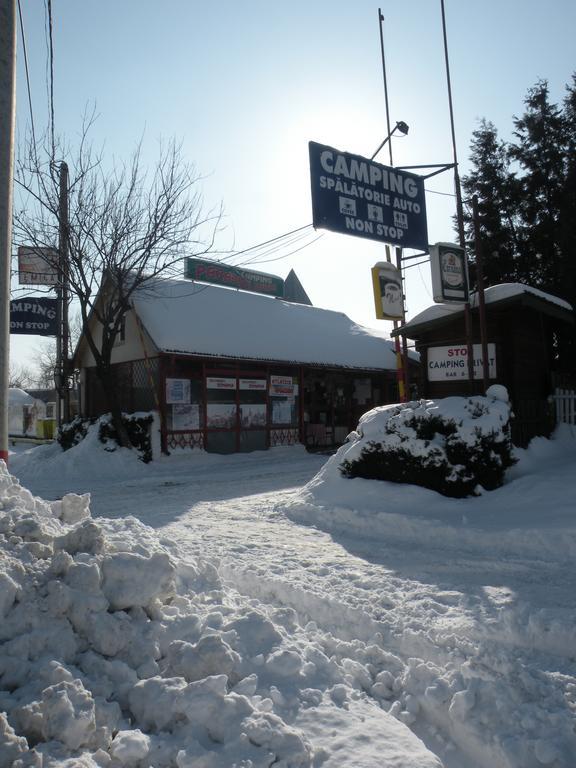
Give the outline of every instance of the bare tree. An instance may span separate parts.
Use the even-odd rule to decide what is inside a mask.
[[[39,388],[50,389],[54,388],[55,384],[55,372],[58,364],[57,355],[57,347],[55,339],[43,339],[33,350],[35,357],[34,361],[37,374],[37,384]],[[75,313],[71,318],[69,324],[69,333],[70,351],[75,348],[82,334],[82,321],[79,313]]]
[[[129,444],[122,423],[111,361],[113,348],[126,313],[130,310],[134,293],[143,289],[151,290],[158,278],[181,274],[183,257],[211,252],[222,211],[205,212],[199,189],[201,178],[183,158],[180,146],[174,141],[161,145],[157,161],[150,173],[144,169],[140,144],[126,163],[107,165],[102,154],[95,151],[88,140],[93,118],[84,122],[79,144],[73,152],[61,142],[54,150],[47,138],[37,144],[28,138],[16,162],[16,181],[25,192],[15,206],[14,235],[16,242],[38,248],[57,248],[59,233],[59,173],[55,158],[66,162],[69,169],[68,203],[69,219],[65,234],[68,256],[65,268],[72,297],[78,300],[84,338],[95,360],[96,374],[100,381],[118,434],[123,444]],[[88,319],[96,321],[97,329]]]
[[[9,388],[17,388],[25,390],[33,388],[37,382],[36,372],[26,366],[20,365],[10,366],[9,375]]]

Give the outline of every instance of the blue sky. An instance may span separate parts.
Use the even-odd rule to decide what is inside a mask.
[[[386,134],[377,8],[382,7],[391,123],[402,120],[410,126],[409,135],[392,141],[395,165],[452,162],[452,155],[439,0],[397,0],[393,2],[298,0],[288,3],[256,1],[207,3],[193,0],[53,0],[55,131],[76,138],[86,106],[94,104],[99,117],[92,133],[95,145],[104,144],[107,156],[123,160],[143,136],[145,163],[154,164],[160,138],[181,140],[185,157],[205,178],[202,185],[206,206],[224,205],[224,227],[218,244],[221,249],[241,250],[312,222],[307,144],[311,140],[370,157]],[[457,140],[461,173],[465,174],[471,134],[482,116],[495,122],[503,139],[512,133],[512,116],[521,114],[526,91],[540,78],[548,79],[553,99],[560,100],[575,68],[576,1],[572,0],[483,0],[445,0]],[[384,257],[383,245],[326,231],[318,241],[290,256],[288,246],[252,267],[284,276],[294,268],[315,305],[344,312],[362,324],[389,328],[392,324],[375,319],[369,268]],[[47,55],[45,2],[22,2],[36,132],[47,126]],[[427,182],[428,241],[454,240],[451,221],[454,210],[452,174],[446,173]],[[409,318],[432,303],[428,266],[406,271],[406,304]],[[22,51],[19,47],[17,129],[21,136],[30,120]],[[37,338],[12,336],[12,360],[27,363]],[[388,164],[386,150],[377,159]],[[313,233],[294,248],[315,238]]]

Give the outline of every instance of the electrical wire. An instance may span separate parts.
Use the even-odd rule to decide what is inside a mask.
[[[34,118],[32,104],[30,81],[27,51],[26,38],[24,27],[23,18],[20,0],[18,0],[18,6],[19,18],[21,33],[23,50],[28,97],[29,109],[30,113],[32,137],[35,148],[36,146],[36,139]]]
[[[49,97],[50,119],[50,126],[52,150],[53,159],[55,155],[55,129],[54,106],[54,62],[53,39],[52,6],[51,0],[46,0],[47,15],[49,44]]]

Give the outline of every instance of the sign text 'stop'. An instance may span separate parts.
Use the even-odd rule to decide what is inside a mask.
[[[405,247],[427,250],[428,244],[424,182],[423,178],[411,173],[379,164],[363,157],[340,151],[328,146],[309,142],[313,217],[314,226]]]

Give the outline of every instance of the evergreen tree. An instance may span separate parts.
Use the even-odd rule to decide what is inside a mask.
[[[560,215],[566,184],[568,138],[566,128],[566,121],[560,109],[549,102],[548,82],[541,81],[529,91],[525,101],[526,111],[522,117],[514,119],[516,142],[511,144],[509,151],[511,159],[517,162],[521,171],[518,209],[522,222],[519,257],[525,264],[525,273],[528,282],[552,293],[563,296],[565,289],[564,279],[566,254],[562,250],[560,239]]]
[[[517,212],[518,181],[511,171],[506,143],[499,140],[496,127],[490,122],[482,120],[478,129],[474,131],[471,146],[471,159],[474,169],[462,181],[464,192],[470,199],[475,193],[478,198],[478,208],[481,225],[484,272],[484,278],[488,285],[501,282],[514,282],[522,279],[521,266],[518,261],[517,237],[518,219]],[[474,262],[474,229],[470,213],[466,218],[467,229],[472,263]],[[476,287],[475,273],[473,269],[471,276],[472,288]]]
[[[483,255],[485,285],[514,281],[533,286],[569,301],[576,312],[576,76],[574,74],[561,107],[550,102],[548,83],[540,80],[526,95],[524,115],[513,119],[514,129],[513,140],[507,143],[499,140],[494,124],[483,121],[473,134],[470,157],[472,170],[462,181],[465,198],[477,195]],[[556,337],[556,354],[562,360],[561,367],[576,373],[576,333],[571,329]],[[473,260],[474,228],[470,212],[464,222]]]

